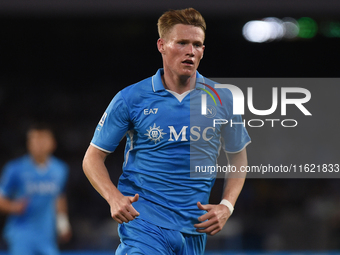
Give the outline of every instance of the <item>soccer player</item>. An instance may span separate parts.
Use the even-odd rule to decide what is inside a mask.
[[[210,192],[215,180],[214,176],[204,171],[198,173],[193,170],[198,166],[215,166],[220,147],[225,150],[230,164],[237,168],[247,164],[246,147],[250,139],[240,117],[232,115],[232,95],[228,89],[215,89],[216,94],[222,103],[214,105],[212,96],[207,98],[207,89],[214,88],[214,84],[196,71],[203,56],[206,25],[200,13],[192,8],[180,10],[171,10],[163,14],[158,21],[159,38],[156,44],[163,60],[163,68],[159,69],[155,75],[123,89],[113,99],[98,124],[93,138],[83,160],[83,169],[90,182],[109,204],[112,218],[119,223],[118,231],[122,242],[116,250],[116,255],[151,254],[160,254],[203,255],[207,234],[213,235],[221,230],[232,213],[234,205],[244,184],[244,175],[227,179],[221,204],[208,204]],[[125,135],[127,139],[126,144],[123,171],[117,187],[111,182],[105,163],[106,156],[112,153]],[[239,125],[213,125],[213,118],[233,121]],[[209,114],[201,114],[201,98],[205,98]]]
[[[38,254],[45,255],[52,255],[59,254],[57,244],[57,230],[62,241],[68,241],[71,236],[71,230],[67,214],[67,203],[64,188],[68,173],[68,168],[66,164],[52,155],[57,143],[50,128],[46,124],[34,124],[27,132],[27,148],[29,153],[17,159],[10,161],[4,168],[0,184],[0,210],[5,213],[9,214],[4,231],[4,235],[9,247],[9,253],[12,255],[34,255]]]

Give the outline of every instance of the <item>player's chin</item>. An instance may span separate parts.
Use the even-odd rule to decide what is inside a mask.
[[[193,68],[184,68],[181,73],[182,76],[186,76],[189,77],[193,76],[196,72],[196,68],[192,67]]]

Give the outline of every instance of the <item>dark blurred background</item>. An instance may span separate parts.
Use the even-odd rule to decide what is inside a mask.
[[[198,71],[208,77],[338,77],[340,53],[340,2],[336,1],[230,1],[121,1],[26,1],[0,1],[0,168],[8,161],[25,153],[25,132],[31,121],[42,120],[52,123],[56,131],[59,145],[56,155],[68,163],[71,171],[68,186],[69,212],[74,235],[70,243],[61,247],[70,250],[114,250],[119,241],[116,231],[116,225],[110,217],[108,205],[95,191],[84,176],[81,166],[83,157],[100,117],[115,94],[124,87],[154,74],[162,65],[161,57],[156,47],[158,37],[156,24],[159,16],[168,9],[193,7],[199,10],[207,21],[206,50]],[[307,179],[248,179],[236,205],[234,213],[221,233],[208,241],[207,249],[212,250],[340,250],[340,188],[338,179]],[[274,161],[287,151],[297,157],[305,152],[298,148],[302,144],[315,154],[306,157],[313,163],[325,148],[332,152],[324,163],[339,163],[337,142],[339,138],[338,102],[328,103],[327,94],[322,100],[312,97],[312,106],[321,111],[330,111],[330,123],[315,121],[310,130],[300,129],[291,136],[275,137],[263,131],[248,129],[253,141],[248,150],[250,164],[262,163],[269,155]],[[308,37],[301,34],[292,39],[285,39],[256,43],[247,41],[242,34],[242,28],[249,21],[262,19],[267,17],[292,18],[297,21],[303,17],[309,17],[315,22]],[[112,179],[116,184],[121,171],[124,143],[106,160]],[[211,203],[218,203],[221,199],[223,180],[218,179],[211,196]],[[333,87],[332,97],[336,99],[340,89]],[[327,132],[327,141],[324,137],[324,126],[333,126]],[[1,240],[0,246],[3,250],[6,244]],[[295,137],[306,137],[302,142]],[[286,157],[284,163],[291,163]]]

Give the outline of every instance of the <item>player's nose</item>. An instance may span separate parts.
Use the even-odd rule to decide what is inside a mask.
[[[195,55],[194,46],[192,44],[188,44],[186,52],[188,52],[186,54],[192,57]]]

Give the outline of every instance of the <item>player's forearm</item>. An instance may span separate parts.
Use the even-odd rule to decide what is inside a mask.
[[[0,196],[0,210],[2,213],[9,214],[17,214],[21,213],[24,208],[23,201],[13,201],[6,198],[2,196]]]
[[[66,195],[60,195],[57,200],[57,213],[69,214],[68,213],[68,208]]]
[[[105,200],[109,202],[113,197],[119,195],[120,193],[111,180],[106,167],[104,163],[105,162],[106,154],[100,151],[92,146],[90,146],[87,151],[84,158],[83,163],[83,170],[86,176],[92,185],[97,191]]]
[[[3,197],[0,197],[0,211],[7,214],[10,213],[11,213],[11,207],[12,209],[11,202],[11,201]]]
[[[70,233],[72,232],[71,227],[69,220],[68,213],[67,199],[65,195],[60,195],[57,200],[56,208],[57,212],[56,220],[57,226],[57,231],[59,236],[62,240],[63,241],[69,241],[69,238],[70,240],[72,234]]]
[[[243,149],[241,152],[233,154],[228,154],[227,157],[228,155],[229,164],[235,166],[237,170],[236,172],[228,174],[228,175],[225,181],[225,186],[223,194],[223,199],[225,199],[229,201],[234,206],[240,193],[243,187],[245,181],[246,173],[242,173],[240,170],[242,165],[243,166],[247,166],[247,156],[246,149]]]
[[[226,179],[225,187],[223,195],[223,199],[225,199],[227,200],[234,206],[243,187],[244,181],[246,180],[238,178],[235,178],[229,179],[229,177],[227,181]]]

